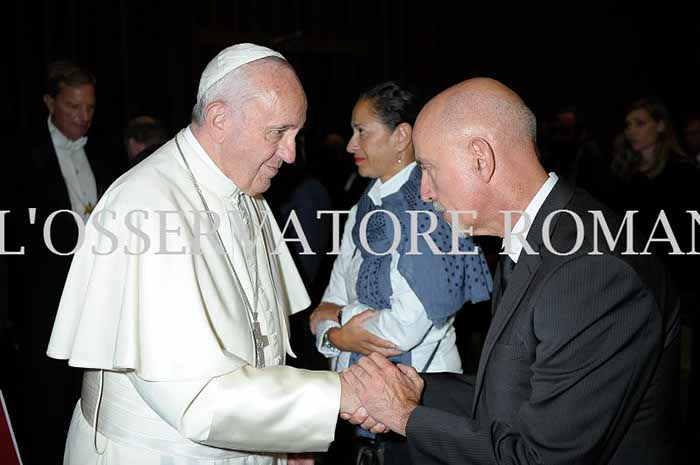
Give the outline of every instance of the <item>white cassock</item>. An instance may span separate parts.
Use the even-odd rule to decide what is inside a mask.
[[[258,313],[257,320],[269,343],[264,349],[265,368],[256,368],[252,317],[246,310],[231,269],[214,233],[199,195],[173,139],[114,183],[101,199],[85,231],[85,242],[73,259],[48,348],[49,357],[68,360],[71,366],[86,368],[81,399],[76,408],[68,436],[65,465],[106,464],[265,464],[284,463],[285,452],[325,451],[333,439],[340,401],[340,385],[337,373],[300,370],[283,366],[286,352],[293,356],[288,340],[288,315],[308,307],[309,299],[274,219],[265,222],[260,235],[255,227],[268,208],[262,197],[247,197],[216,167],[187,127],[176,138],[210,209],[220,220],[219,232],[245,294]]]

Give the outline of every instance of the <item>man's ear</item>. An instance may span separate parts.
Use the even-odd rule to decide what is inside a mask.
[[[47,94],[45,94],[43,98],[43,100],[50,114],[52,114],[54,109],[55,104],[55,100],[51,95]]]
[[[395,129],[392,135],[394,137],[396,149],[401,152],[405,151],[411,142],[412,136],[412,128],[409,124],[404,122],[398,125]]]
[[[657,126],[657,131],[658,133],[662,133],[666,130],[665,126],[665,122],[664,121],[660,121]]]
[[[230,113],[228,105],[222,102],[216,101],[208,105],[205,111],[205,125],[210,135],[216,144],[222,144],[227,135],[227,126],[230,121]]]
[[[484,139],[478,137],[471,140],[469,144],[469,148],[472,153],[476,175],[486,183],[490,182],[495,170],[495,158],[492,146]]]

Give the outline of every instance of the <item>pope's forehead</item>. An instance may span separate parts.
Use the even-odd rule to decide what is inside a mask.
[[[294,69],[286,62],[276,61],[263,61],[251,63],[248,69],[249,78],[261,84],[276,85],[302,86],[301,85]]]
[[[244,119],[252,125],[300,127],[305,119],[307,105],[305,94],[278,88],[268,88],[258,93],[249,100],[246,104]]]
[[[287,105],[306,105],[306,95],[304,90],[300,83],[294,74],[288,74],[284,75],[269,76],[262,79],[255,83],[256,93],[266,99],[273,101],[280,101]]]
[[[274,108],[277,112],[297,114],[303,112],[307,109],[307,100],[302,88],[286,87],[271,87],[264,89],[258,94],[257,99],[261,104],[272,109]]]

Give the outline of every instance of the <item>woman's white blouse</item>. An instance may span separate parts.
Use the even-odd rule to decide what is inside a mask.
[[[432,372],[446,371],[453,372],[462,372],[461,362],[456,345],[456,334],[453,326],[454,316],[438,329],[428,318],[422,304],[398,270],[399,253],[392,251],[391,258],[390,280],[392,288],[391,308],[381,309],[376,315],[365,322],[365,328],[377,336],[393,343],[402,351],[412,350],[411,363],[416,370],[423,371],[435,348],[438,341],[442,340],[427,371]],[[361,253],[355,246],[351,233],[356,221],[357,205],[351,209],[345,225],[339,254],[334,264],[329,284],[321,300],[342,306],[342,325],[346,324],[351,318],[371,308],[359,302],[356,292],[356,284],[362,260]],[[383,198],[397,192],[409,178],[416,163],[411,163],[385,183],[378,179],[368,194],[375,204],[380,206]],[[330,328],[341,326],[333,321],[327,320],[319,323],[317,330],[317,349],[326,356],[332,358],[332,366],[337,372],[348,367],[351,353],[330,349],[322,345],[323,336]]]

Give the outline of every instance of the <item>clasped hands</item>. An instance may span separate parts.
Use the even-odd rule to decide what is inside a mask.
[[[367,355],[340,374],[341,386],[341,402],[340,417],[375,433],[385,433],[391,430],[405,436],[405,428],[411,413],[419,403],[424,386],[424,382],[414,368],[401,364],[395,365],[385,358],[401,354],[400,350],[392,343],[376,336],[364,328],[365,321],[376,315],[376,311],[370,309],[356,315],[340,328],[329,329],[328,336],[332,344],[342,351],[348,351]],[[333,320],[340,323],[338,316],[341,309],[339,305],[323,301],[310,316],[310,328],[314,336],[319,322],[323,320]]]
[[[375,433],[384,433],[392,431],[405,436],[406,425],[411,414],[419,403],[424,385],[423,380],[413,367],[400,364],[395,365],[378,352],[361,358],[359,362],[340,373],[341,385],[341,404],[340,417]]]

